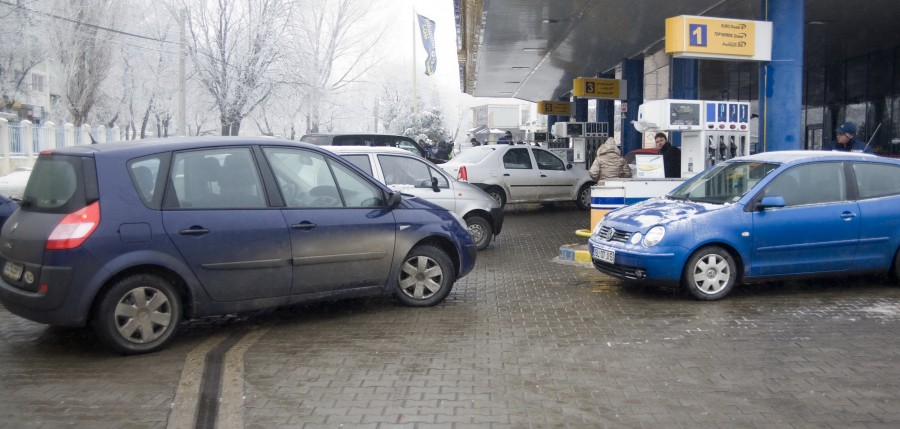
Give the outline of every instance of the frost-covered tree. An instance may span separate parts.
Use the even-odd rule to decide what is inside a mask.
[[[222,135],[238,135],[242,120],[267,99],[283,80],[279,66],[284,48],[281,43],[287,23],[291,21],[292,2],[285,0],[186,0],[189,26],[188,48],[194,67],[195,77],[212,97],[219,112]]]
[[[6,2],[0,3],[0,39],[2,43],[0,49],[0,110],[5,110],[10,108],[13,102],[22,100],[24,92],[28,86],[27,78],[32,70],[46,59],[46,46],[40,30],[44,28],[44,21],[38,11],[34,9],[35,5],[21,0],[16,0],[14,4]]]
[[[375,63],[374,52],[388,26],[381,23],[370,25],[364,18],[380,7],[380,2],[368,0],[298,0],[298,18],[290,25],[289,50],[296,55],[291,59],[295,65],[292,80],[302,95],[302,111],[308,132],[318,132],[333,125],[332,118],[339,118],[345,109],[340,104],[348,99],[355,85],[366,83],[367,74]]]
[[[177,92],[179,84],[177,70],[179,55],[177,15],[173,8],[155,0],[131,0],[129,7],[122,12],[124,21],[129,23],[129,32],[121,34],[115,49],[110,74],[101,89],[96,108],[90,118],[91,123],[103,123],[109,126],[119,125],[126,139],[145,138],[151,136],[167,136],[173,127],[172,121],[177,112]]]
[[[54,0],[52,4],[54,13],[58,17],[46,29],[51,41],[50,52],[60,70],[61,85],[56,88],[61,97],[61,103],[68,112],[70,120],[77,126],[84,124],[100,95],[101,87],[111,69],[113,54],[113,45],[117,38],[117,33],[106,29],[114,29],[118,25],[124,3],[116,0],[88,0],[78,1]]]
[[[436,142],[444,140],[450,140],[451,134],[447,129],[445,125],[439,97],[436,92],[432,92],[427,102],[419,95],[417,104],[418,108],[415,112],[410,99],[411,89],[409,82],[401,83],[391,82],[382,85],[379,109],[379,117],[384,127],[386,132],[410,137],[416,140],[425,139],[430,139]]]

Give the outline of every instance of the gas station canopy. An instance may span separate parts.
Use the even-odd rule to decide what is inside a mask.
[[[612,70],[624,59],[632,59],[663,48],[666,18],[682,15],[695,15],[739,19],[762,20],[764,0],[580,0],[454,0],[457,17],[461,88],[464,92],[477,97],[507,97],[530,101],[555,100],[571,91],[573,78],[588,77]],[[848,59],[900,45],[900,33],[894,29],[900,20],[900,0],[805,0],[804,61],[807,66]]]

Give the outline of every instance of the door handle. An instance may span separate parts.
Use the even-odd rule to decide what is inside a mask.
[[[310,230],[317,226],[318,225],[313,223],[306,221],[303,222],[291,225],[292,230],[293,229]]]
[[[856,214],[853,213],[848,211],[846,211],[841,214],[840,218],[847,221],[851,220],[856,217]]]
[[[505,173],[502,175],[507,177],[511,175],[508,173]]]
[[[198,226],[192,226],[192,227],[184,229],[179,230],[179,234],[184,235],[190,235],[197,236],[204,235],[210,232],[209,229]]]
[[[540,177],[547,177],[547,175],[543,174],[541,174]]]

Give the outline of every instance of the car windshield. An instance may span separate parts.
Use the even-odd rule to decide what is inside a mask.
[[[496,147],[486,146],[479,147],[468,148],[460,153],[460,154],[453,157],[453,162],[472,163],[476,163],[482,160],[489,154],[497,149]]]
[[[718,204],[726,204],[736,202],[763,178],[780,165],[775,163],[747,162],[729,162],[715,166],[692,178],[677,188],[667,196],[672,199]]]

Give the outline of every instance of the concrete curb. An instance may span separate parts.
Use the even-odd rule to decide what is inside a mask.
[[[593,267],[593,265],[588,248],[587,244],[569,244],[560,246],[559,252],[559,256],[556,260],[559,262],[588,267]]]

